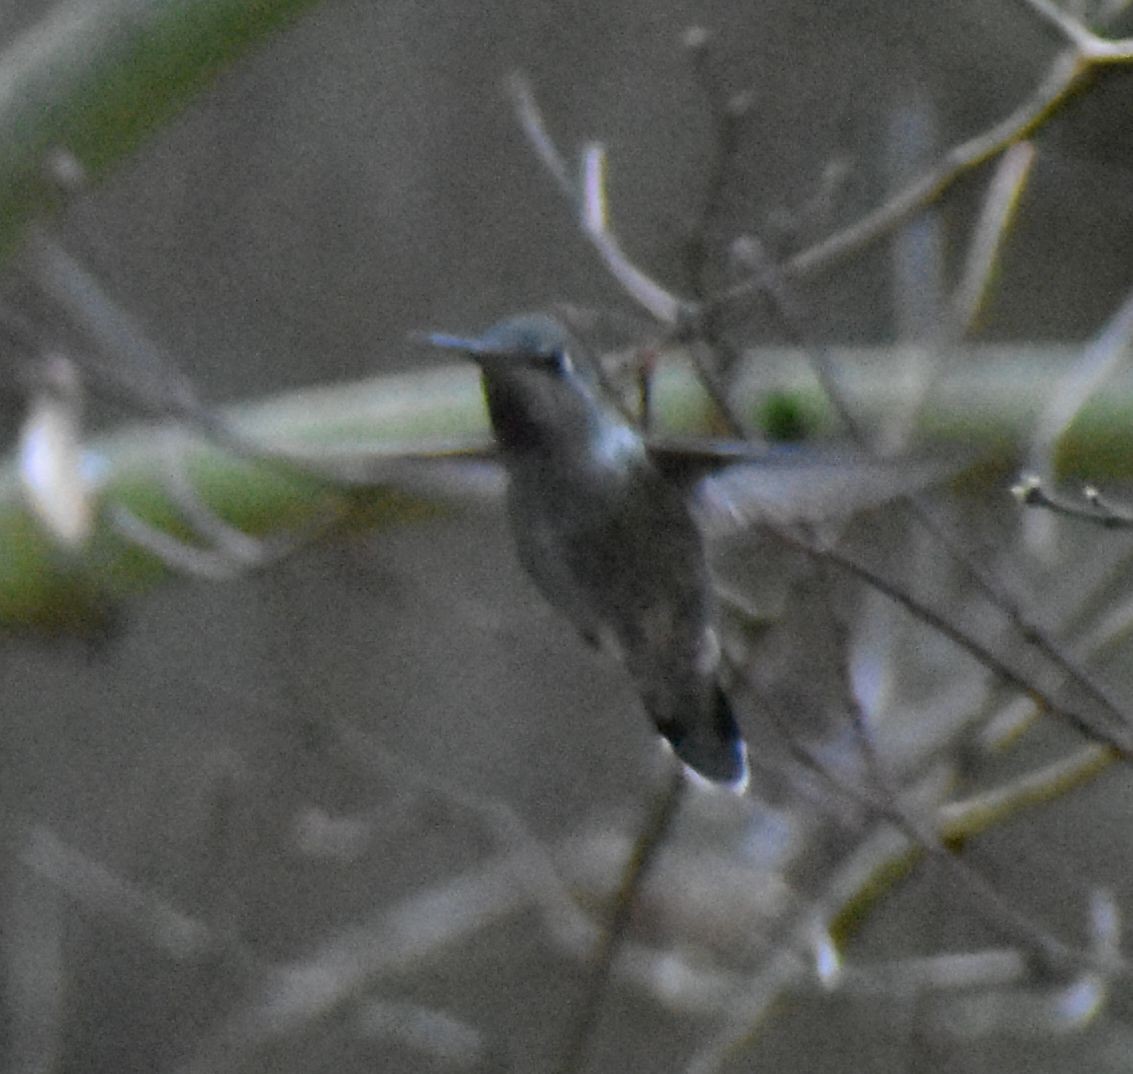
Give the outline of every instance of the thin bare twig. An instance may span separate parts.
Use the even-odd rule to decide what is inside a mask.
[[[716,77],[711,34],[699,26],[686,31],[684,42],[698,86],[707,104],[712,128],[700,213],[685,242],[685,264],[689,286],[697,300],[703,302],[709,294],[708,272],[712,263],[711,250],[713,240],[718,239],[727,205],[725,196],[734,170],[739,146],[740,124],[751,102],[746,95],[727,96]]]
[[[684,242],[685,266],[688,284],[696,300],[703,308],[711,289],[712,244],[719,237],[726,208],[725,194],[734,169],[739,146],[740,122],[750,103],[746,95],[727,97],[720,86],[711,62],[711,35],[701,28],[695,26],[685,34],[685,45],[691,57],[693,70],[708,107],[712,130],[710,153],[700,214]],[[695,369],[730,433],[746,439],[752,434],[746,423],[731,402],[724,376],[738,364],[740,352],[722,332],[719,317],[709,314],[698,317],[697,338],[690,350]]]
[[[841,991],[869,996],[880,995],[895,999],[905,998],[911,993],[930,989],[935,992],[950,990],[964,991],[1023,984],[1032,973],[1021,953],[1014,949],[992,949],[981,951],[907,958],[847,966],[837,985]]]
[[[556,1069],[559,1074],[575,1074],[583,1069],[608,989],[614,960],[623,942],[633,909],[656,856],[669,832],[687,788],[687,777],[682,766],[674,761],[667,776],[665,785],[657,795],[637,837],[621,877],[610,922],[604,931],[585,982],[582,999],[572,1018],[563,1051]]]
[[[177,420],[209,443],[241,459],[253,462],[288,476],[315,480],[336,488],[370,487],[382,481],[360,467],[334,459],[306,454],[287,445],[265,445],[235,429],[222,412],[201,400],[193,380],[182,371],[173,355],[151,338],[142,324],[121,306],[81,261],[70,253],[46,228],[31,227],[23,252],[22,268],[70,324],[93,344],[93,352],[83,349],[67,356],[87,374],[85,383],[118,402],[123,401],[151,416]],[[6,330],[28,336],[33,351],[40,350],[35,329],[25,318],[13,318],[0,306]]]
[[[117,535],[158,559],[168,569],[188,576],[214,581],[230,580],[278,562],[294,553],[328,530],[333,522],[320,520],[304,535],[284,534],[262,539],[249,537],[234,529],[228,540],[208,548],[187,543],[165,530],[151,524],[122,504],[112,503],[106,506],[103,513]]]
[[[37,286],[77,329],[89,337],[104,357],[100,360],[85,352],[74,359],[100,379],[111,384],[125,398],[155,416],[179,418],[225,448],[237,446],[245,452],[248,446],[221,422],[219,416],[203,404],[190,378],[179,368],[173,358],[146,335],[141,325],[112,300],[97,279],[44,228],[37,226],[29,230],[23,253],[23,267]]]
[[[1048,490],[1037,475],[1026,474],[1011,488],[1011,492],[1023,506],[1043,509],[1052,513],[1109,529],[1123,529],[1133,527],[1133,513],[1128,509],[1111,502],[1094,487],[1089,485],[1082,487],[1082,502],[1067,499]]]
[[[165,529],[151,524],[121,503],[104,503],[102,512],[111,527],[119,536],[156,557],[169,569],[190,576],[217,581],[228,580],[282,561],[327,534],[345,513],[345,505],[328,503],[321,514],[302,527],[261,538],[252,536],[226,522],[203,501],[185,470],[185,444],[179,428],[157,430],[155,435],[168,461],[164,479],[176,507],[195,535],[206,541],[204,547],[185,542]]]
[[[1032,699],[1044,709],[1060,716],[1086,736],[1118,751],[1125,760],[1133,760],[1133,735],[1124,727],[1100,728],[1096,721],[1061,705],[1050,695],[1028,681],[984,646],[942,615],[858,561],[834,548],[821,546],[796,532],[779,527],[767,526],[777,537],[788,545],[806,553],[818,555],[877,590],[966,652],[1003,681]]]
[[[1112,716],[1121,727],[1106,731],[1094,721],[1075,723],[1081,729],[1089,728],[1090,735],[1113,745],[1127,757],[1133,740],[1133,720],[1120,701],[1071,656],[1031,617],[1025,613],[1018,600],[969,547],[967,541],[944,519],[931,501],[922,495],[913,494],[904,498],[914,518],[966,572],[992,604],[1004,614],[1026,644],[1039,651]],[[838,370],[829,349],[813,338],[786,278],[770,264],[763,275],[763,285],[786,327],[806,350],[828,400],[854,440],[868,450],[871,446],[870,434],[849,404]],[[1021,689],[1034,692],[1016,675]],[[1065,710],[1054,708],[1066,715]]]
[[[1124,704],[1074,657],[1062,648],[1032,617],[1025,613],[1018,601],[990,570],[983,566],[978,556],[967,548],[964,539],[944,521],[930,503],[921,496],[910,500],[917,517],[966,570],[987,596],[1012,622],[1024,642],[1042,654],[1110,715],[1119,726],[1105,733],[1091,720],[1094,736],[1101,734],[1102,740],[1116,746],[1128,759],[1128,751],[1120,742],[1133,728],[1133,722]],[[1063,708],[1053,710],[1068,715]]]
[[[878,820],[889,823],[909,840],[911,847],[934,862],[948,874],[989,923],[1003,931],[1039,956],[1049,969],[1095,970],[1106,974],[1127,973],[1132,967],[1119,951],[1084,950],[1063,940],[1018,909],[990,882],[960,859],[944,845],[934,824],[921,818],[903,804],[896,788],[889,787],[880,799],[838,777],[824,763],[801,744],[790,742],[790,747],[795,756],[806,761],[846,795],[872,810]]]

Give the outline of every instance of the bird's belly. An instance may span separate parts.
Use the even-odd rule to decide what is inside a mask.
[[[655,659],[688,655],[700,646],[700,639],[709,626],[711,595],[701,537],[684,502],[674,496],[645,498],[632,490],[589,490],[585,496],[545,481],[536,488],[513,488],[510,497],[511,517],[520,561],[550,603],[566,616],[584,636],[635,665],[646,650]]]

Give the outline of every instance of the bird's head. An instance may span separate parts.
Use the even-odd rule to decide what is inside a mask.
[[[602,396],[592,356],[558,319],[548,314],[532,313],[503,320],[478,337],[462,337],[433,332],[422,337],[430,344],[460,351],[478,364],[482,372],[487,403],[495,436],[504,453],[539,454],[581,448],[607,433],[610,424],[626,425]]]

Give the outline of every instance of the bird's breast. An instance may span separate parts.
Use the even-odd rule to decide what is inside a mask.
[[[706,559],[701,537],[684,496],[645,464],[641,466],[600,467],[589,473],[577,467],[565,474],[553,467],[524,469],[512,477],[508,495],[511,520],[520,561],[550,602],[570,618],[585,635],[617,637],[623,650],[661,644],[665,635],[677,641],[682,634],[699,633],[709,620],[711,599]]]

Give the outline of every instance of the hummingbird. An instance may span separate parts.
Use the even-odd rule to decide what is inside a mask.
[[[722,662],[706,543],[688,487],[668,474],[642,434],[604,391],[596,364],[572,331],[551,314],[533,313],[506,319],[474,339],[432,332],[423,338],[435,346],[458,350],[478,364],[495,443],[507,477],[507,506],[518,559],[545,599],[574,625],[586,643],[615,658],[627,671],[650,721],[688,772],[742,794],[749,780],[748,751],[730,701],[721,684]]]

